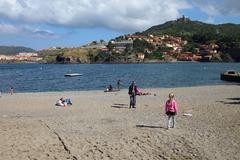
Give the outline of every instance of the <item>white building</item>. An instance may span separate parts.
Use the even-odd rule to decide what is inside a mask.
[[[16,56],[25,57],[38,57],[38,53],[26,52],[21,52]]]

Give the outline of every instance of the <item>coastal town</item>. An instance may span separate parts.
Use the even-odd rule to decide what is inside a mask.
[[[11,56],[5,55],[0,55],[0,61],[22,61],[37,62],[42,60],[44,58],[40,57],[39,57],[38,53],[25,52],[21,52],[16,55],[9,55]]]
[[[188,41],[184,40],[180,37],[176,37],[168,35],[157,36],[153,35],[145,35],[129,34],[127,35],[121,36],[115,39],[108,42],[102,41],[98,42],[94,41],[86,45],[79,47],[82,49],[92,50],[96,50],[98,54],[109,56],[113,54],[117,56],[121,56],[127,54],[125,53],[130,52],[131,56],[129,56],[122,62],[130,62],[128,57],[130,57],[137,60],[131,62],[145,62],[146,59],[156,60],[157,62],[161,62],[190,61],[204,61],[208,62],[212,61],[213,57],[219,56],[218,50],[219,46],[213,43],[200,45],[199,48],[194,48],[193,52],[186,51],[184,47],[188,44]],[[16,55],[0,55],[0,61],[12,61],[41,62],[44,58],[37,52],[21,52]],[[46,51],[53,51],[65,49],[62,47],[51,47]],[[147,44],[143,46],[141,43]],[[135,44],[139,42],[141,44]]]
[[[160,59],[166,61],[211,61],[213,57],[217,55],[218,53],[218,45],[214,44],[215,43],[210,44],[206,44],[202,45],[201,44],[199,48],[194,48],[194,52],[184,51],[184,46],[188,44],[188,42],[180,37],[176,37],[168,35],[157,36],[151,35],[136,35],[132,34],[134,35],[126,35],[115,41],[110,41],[113,45],[113,49],[112,51],[118,54],[122,54],[126,51],[127,47],[131,49],[134,47],[134,42],[139,41],[143,41],[148,44],[149,47],[143,48],[142,52],[136,52],[136,56],[139,62],[143,62],[145,58],[150,56],[157,52],[158,55],[160,55]],[[102,48],[102,51],[107,52],[109,51],[109,48],[105,47],[107,48]]]

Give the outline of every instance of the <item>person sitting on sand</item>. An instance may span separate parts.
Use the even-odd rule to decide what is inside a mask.
[[[167,116],[167,129],[171,128],[175,128],[175,116],[177,113],[177,104],[175,100],[174,99],[174,94],[172,93],[169,94],[169,98],[166,102],[165,107],[165,112]],[[171,126],[171,122],[172,120],[172,124]]]
[[[147,92],[141,92],[140,88],[136,88],[136,95],[140,96],[143,95],[151,95],[151,93]]]
[[[112,85],[108,85],[110,86],[108,87],[109,91],[113,91],[113,89]]]
[[[136,87],[136,95],[140,95],[141,93],[141,92],[140,88]]]
[[[63,99],[63,98],[61,98],[56,102],[56,106],[61,106],[64,107],[67,106],[68,103],[67,103],[68,102]],[[70,99],[69,100],[70,100]],[[71,102],[71,101],[70,101]],[[72,104],[72,103],[71,104]]]
[[[113,90],[113,89],[112,85],[110,85],[106,88],[105,92],[112,92]]]

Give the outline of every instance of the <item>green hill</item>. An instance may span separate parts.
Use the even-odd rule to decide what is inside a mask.
[[[203,39],[207,41],[216,40],[220,40],[227,37],[233,39],[231,40],[240,41],[240,25],[227,23],[229,24],[221,24],[217,25],[209,24],[198,21],[192,21],[189,19],[184,17],[174,21],[170,21],[160,25],[154,26],[143,32],[143,34],[149,34],[160,35],[167,34],[175,36],[181,36],[188,39],[194,39],[194,36],[201,35],[205,35],[207,39]]]
[[[199,44],[204,44],[215,43],[220,46],[219,47],[219,51],[226,55],[230,55],[234,60],[239,61],[240,61],[240,25],[238,24],[230,24],[232,23],[213,25],[215,24],[209,24],[198,21],[192,21],[189,19],[184,17],[174,21],[170,21],[163,24],[154,26],[141,33],[141,34],[148,35],[150,34],[155,35],[162,35],[166,34],[174,36],[179,36],[188,41],[189,43],[189,48],[190,48]]]
[[[0,46],[0,54],[7,55],[15,55],[19,53],[20,52],[35,52],[35,51],[34,49],[21,46]]]
[[[61,49],[49,50],[44,50],[38,51],[39,56],[43,57],[43,62],[46,63],[89,63],[94,62],[93,58],[97,55],[98,51],[99,50],[94,49],[76,48],[65,48]]]

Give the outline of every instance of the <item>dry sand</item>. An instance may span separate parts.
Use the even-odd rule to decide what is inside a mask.
[[[137,96],[137,109],[128,109],[129,99],[126,89],[119,92],[107,93],[100,91],[68,92],[33,93],[22,93],[11,95],[7,95],[3,94],[0,100],[0,160],[39,160],[92,159],[112,159],[116,160],[129,159],[143,160],[162,159],[174,159],[178,160],[195,159],[211,159],[228,160],[240,159],[240,85],[224,85],[219,86],[210,86],[200,87],[157,89],[144,89],[143,92],[150,92],[157,95],[143,96]],[[176,128],[168,130],[165,129],[165,116],[163,107],[168,95],[172,91],[175,93],[179,108]],[[73,106],[65,107],[57,107],[53,105],[60,97],[71,98],[73,102]],[[183,116],[184,112],[192,113],[192,117]]]

